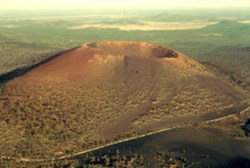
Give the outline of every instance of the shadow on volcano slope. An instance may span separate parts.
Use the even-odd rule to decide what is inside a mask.
[[[250,162],[250,145],[248,141],[244,141],[236,140],[219,130],[214,129],[181,128],[138,139],[115,145],[107,147],[103,149],[95,151],[87,155],[83,155],[73,158],[79,161],[79,166],[88,165],[110,166],[112,167],[124,165],[131,165],[134,167],[147,167],[151,168],[156,167],[176,167],[189,167],[202,168],[206,167],[221,168],[249,168]]]

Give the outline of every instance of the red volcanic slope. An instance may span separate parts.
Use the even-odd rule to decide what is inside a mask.
[[[145,61],[147,60],[155,63],[158,61],[159,64],[172,64],[181,68],[203,69],[204,68],[193,61],[187,58],[181,54],[166,47],[156,46],[149,43],[141,42],[96,42],[98,43],[86,44],[74,50],[64,54],[54,59],[53,60],[34,69],[25,75],[20,78],[25,79],[30,81],[34,80],[39,81],[48,80],[52,81],[72,79],[72,78],[81,80],[86,77],[90,73],[100,73],[98,70],[106,69],[106,67],[113,63],[114,64],[122,61],[125,65],[127,60],[133,59]]]

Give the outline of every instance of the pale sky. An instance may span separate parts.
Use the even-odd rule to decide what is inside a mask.
[[[213,7],[217,8],[226,7],[250,7],[250,0],[0,0],[0,9],[83,9],[81,8],[88,9],[125,9],[129,8],[133,9],[138,8],[143,8],[147,9],[156,8],[162,9],[167,8],[165,9],[174,8],[198,8],[202,7],[209,8]]]

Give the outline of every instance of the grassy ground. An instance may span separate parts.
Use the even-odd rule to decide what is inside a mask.
[[[246,133],[243,128],[247,121],[248,120],[250,119],[250,110],[248,110],[248,111],[242,114],[240,114],[234,117],[227,118],[223,120],[206,124],[199,125],[199,127],[204,128],[215,128],[220,129],[226,132],[231,136],[237,139],[245,139],[249,141],[250,143],[250,137],[247,136]]]

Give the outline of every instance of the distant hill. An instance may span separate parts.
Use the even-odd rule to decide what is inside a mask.
[[[184,16],[186,15],[177,14],[161,13],[147,18],[146,18],[147,20],[156,21],[185,21],[188,19]]]
[[[216,24],[205,27],[207,28],[204,29],[200,31],[204,31],[215,32],[225,34],[233,36],[237,34],[238,35],[243,35],[248,32],[250,28],[249,25],[245,24],[232,20],[223,20]]]

